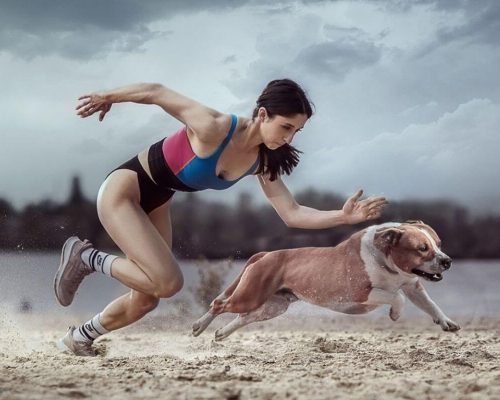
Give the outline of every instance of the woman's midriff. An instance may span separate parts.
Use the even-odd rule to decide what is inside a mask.
[[[148,157],[150,147],[138,153],[138,159],[141,165],[151,180],[157,184],[154,180],[151,173],[149,166]]]

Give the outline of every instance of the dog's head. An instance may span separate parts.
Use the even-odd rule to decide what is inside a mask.
[[[452,259],[440,250],[441,242],[435,231],[429,226],[420,221],[408,221],[396,227],[385,227],[376,231],[374,238],[374,246],[383,253],[396,267],[405,272],[415,274],[431,281],[441,281],[443,271],[448,270],[451,266]]]

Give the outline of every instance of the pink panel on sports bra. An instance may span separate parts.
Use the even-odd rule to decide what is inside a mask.
[[[176,175],[196,156],[192,150],[187,136],[186,127],[184,127],[164,140],[162,148],[164,157],[168,165],[172,171]]]

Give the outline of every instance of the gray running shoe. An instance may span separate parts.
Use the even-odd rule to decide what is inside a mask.
[[[56,298],[61,305],[66,306],[71,304],[78,288],[84,277],[95,271],[84,264],[81,258],[81,253],[93,245],[86,240],[82,242],[78,237],[74,236],[68,239],[64,244],[62,249],[60,265],[54,279],[54,289]]]
[[[57,346],[61,351],[73,353],[74,355],[81,356],[90,356],[92,357],[97,356],[97,352],[92,346],[92,342],[76,341],[73,337],[73,333],[76,328],[74,326],[70,326],[65,336],[57,342]]]

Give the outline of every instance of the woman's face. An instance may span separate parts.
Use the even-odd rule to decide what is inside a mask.
[[[257,118],[259,118],[261,125],[261,135],[264,143],[269,149],[274,150],[287,143],[291,143],[296,133],[302,129],[308,119],[306,114],[296,114],[292,116],[287,116],[275,115],[271,118],[268,117],[267,112],[262,106],[259,110]]]

